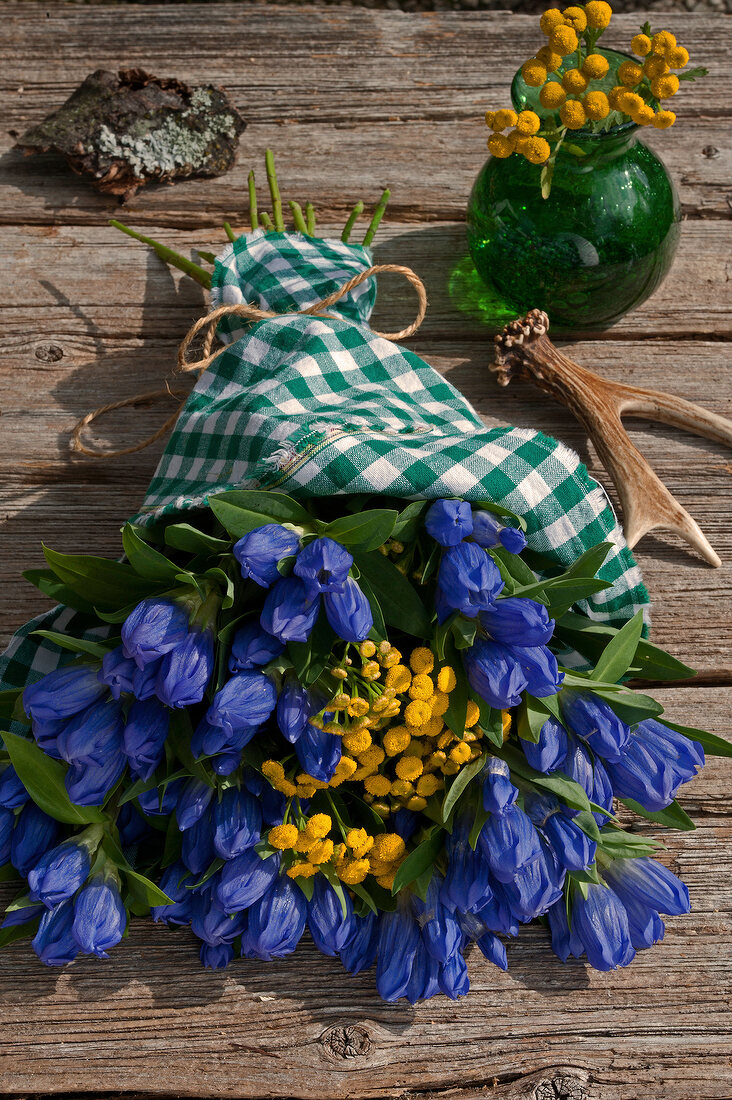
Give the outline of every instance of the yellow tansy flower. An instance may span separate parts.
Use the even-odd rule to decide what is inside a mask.
[[[387,776],[379,775],[373,775],[368,777],[364,781],[364,787],[368,793],[378,797],[382,797],[390,793],[391,783]]]
[[[512,145],[508,138],[502,134],[494,132],[488,140],[487,144],[488,150],[492,156],[500,159],[504,159],[510,156],[513,151]]]
[[[584,108],[581,102],[575,99],[571,99],[566,101],[560,108],[560,117],[565,126],[570,129],[581,129],[584,125],[586,121],[586,116]]]
[[[541,124],[541,120],[535,112],[529,110],[525,110],[519,113],[516,125],[516,128],[520,134],[527,136],[531,136],[536,134],[540,128]]]
[[[542,106],[549,110],[553,110],[561,106],[566,100],[566,94],[560,82],[550,81],[545,84],[541,89],[539,95],[539,99]]]
[[[566,92],[574,95],[578,95],[586,90],[588,83],[588,78],[579,70],[575,68],[566,71],[562,77],[562,86]]]
[[[417,794],[421,796],[428,797],[435,793],[444,786],[444,782],[437,776],[433,774],[421,775],[417,781],[416,788]]]
[[[585,13],[587,20],[587,24],[590,29],[596,29],[603,30],[607,28],[612,18],[612,9],[609,3],[604,0],[591,0],[585,7]]]
[[[678,46],[668,50],[665,55],[665,59],[670,68],[675,69],[680,69],[686,66],[689,61],[689,52],[683,47]]]
[[[596,121],[606,118],[610,111],[610,105],[606,94],[599,90],[590,92],[583,98],[583,105],[588,119]]]
[[[404,855],[406,848],[405,843],[401,836],[395,833],[381,833],[375,837],[372,852],[375,859],[390,863],[400,860]]]
[[[669,72],[670,68],[667,62],[663,56],[653,54],[644,60],[643,69],[643,73],[651,80],[659,77]]]
[[[650,53],[652,44],[650,37],[642,33],[634,36],[631,41],[631,46],[632,52],[638,56],[645,57]]]
[[[404,718],[407,726],[417,727],[421,727],[429,721],[432,716],[432,708],[428,702],[421,700],[412,700],[405,709],[404,714]]]
[[[549,39],[549,46],[553,51],[562,55],[563,57],[573,53],[578,47],[578,37],[574,30],[570,26],[562,25],[554,29]]]
[[[388,756],[395,756],[404,752],[411,740],[411,735],[408,729],[404,726],[393,726],[383,735],[383,749]]]
[[[536,54],[536,60],[540,62],[549,73],[557,72],[561,67],[563,59],[561,55],[553,51],[547,44],[538,50]]]
[[[298,840],[299,832],[298,828],[292,824],[281,824],[270,829],[268,833],[268,840],[270,845],[274,848],[280,850],[286,850],[294,847]]]
[[[653,121],[655,114],[653,108],[644,103],[641,107],[635,110],[632,116],[634,122],[639,125],[650,125]]]
[[[332,820],[330,816],[324,813],[320,813],[312,816],[307,822],[305,828],[306,834],[316,839],[321,839],[327,836],[332,827]]]
[[[309,861],[315,864],[321,864],[329,861],[333,855],[334,845],[333,841],[329,838],[316,841],[308,851],[308,855]]]
[[[418,700],[427,701],[434,695],[434,686],[430,677],[425,674],[418,674],[413,677],[411,685],[409,689],[409,695],[412,700]]]
[[[438,692],[447,694],[454,690],[458,681],[454,670],[450,665],[446,665],[438,672],[437,683]]]
[[[480,709],[473,699],[469,699],[467,703],[466,719],[465,724],[465,729],[472,729],[472,727],[476,725],[480,716]],[[547,157],[549,154],[549,150],[548,143],[544,142],[547,146]]]
[[[502,131],[515,125],[517,115],[515,111],[511,109],[500,109],[494,113],[493,129],[497,131]]]
[[[558,8],[548,8],[542,15],[540,21],[540,26],[543,33],[548,37],[557,26],[562,25],[564,21],[564,17]]]
[[[663,99],[670,98],[678,92],[679,86],[679,78],[674,74],[668,74],[657,78],[651,82],[651,93],[658,99]]]
[[[606,58],[602,55],[598,53],[591,53],[585,59],[581,68],[582,73],[589,79],[600,79],[607,75],[609,68],[609,64]]]
[[[664,30],[653,35],[651,47],[653,53],[662,56],[669,50],[675,48],[677,44],[675,36],[670,32]]]
[[[655,114],[652,124],[655,128],[663,129],[671,127],[676,122],[676,116],[673,111],[662,109]]]
[[[418,674],[427,674],[431,673],[434,667],[435,660],[434,655],[430,649],[426,647],[417,647],[412,652],[410,658],[410,667],[413,673]]]
[[[423,766],[421,761],[418,757],[410,756],[403,756],[396,763],[395,770],[398,777],[403,780],[413,781],[419,778],[423,771]]]
[[[618,69],[618,78],[623,85],[630,87],[634,87],[641,81],[643,74],[641,67],[629,60],[622,62]]]
[[[309,862],[299,862],[294,864],[287,870],[286,874],[291,878],[301,877],[302,878],[308,878],[318,873],[319,867]]]
[[[570,26],[579,34],[585,31],[587,27],[587,18],[585,12],[581,7],[575,6],[570,6],[563,10],[562,14],[566,24]]]
[[[367,729],[351,730],[344,735],[342,744],[345,749],[357,756],[366,751],[372,745],[372,739],[371,735]]]
[[[526,84],[532,87],[539,87],[546,81],[547,75],[547,71],[544,65],[534,57],[523,64],[521,71],[522,76]],[[551,42],[553,52],[561,52],[554,48]],[[570,33],[574,34],[570,28],[566,28]]]
[[[366,877],[370,869],[370,865],[368,859],[356,859],[358,860],[345,861],[338,869],[338,877],[348,885],[355,885],[361,883]]]

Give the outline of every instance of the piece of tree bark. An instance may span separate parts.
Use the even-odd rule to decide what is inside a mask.
[[[224,174],[234,164],[239,136],[246,124],[221,88],[211,85],[190,86],[174,78],[159,78],[137,68],[114,73],[101,69],[89,75],[60,108],[24,134],[17,143],[28,153],[52,151],[62,154],[75,172],[89,176],[95,189],[127,199],[146,183],[168,181],[193,176],[215,177]]]

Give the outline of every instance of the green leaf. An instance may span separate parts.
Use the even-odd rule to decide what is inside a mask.
[[[687,81],[694,82],[698,79],[707,76],[709,72],[708,68],[704,67],[697,67],[683,72],[678,72],[677,75],[680,81]]]
[[[234,600],[234,582],[224,569],[217,567],[212,567],[205,572],[204,577],[216,583],[222,596],[221,608],[226,611],[233,606]]]
[[[573,823],[579,827],[591,840],[598,842],[600,837],[600,831],[596,821],[592,813],[588,811],[582,811],[573,818]]]
[[[431,634],[430,618],[418,594],[410,582],[386,557],[377,551],[369,553],[356,553],[354,557],[359,570],[369,583],[382,609],[387,624],[423,640]]]
[[[664,846],[651,838],[639,836],[613,826],[605,826],[599,834],[599,847],[607,854],[613,858],[639,857],[652,855]]]
[[[477,631],[477,620],[472,620],[458,614],[453,617],[450,623],[450,629],[454,640],[455,648],[459,650],[469,649],[473,644]]]
[[[457,652],[451,639],[446,639],[445,655],[447,664],[454,669],[456,680],[456,686],[449,695],[448,707],[443,717],[443,721],[459,740],[463,739],[467,714],[467,707],[469,696],[469,686],[462,661]]]
[[[142,539],[132,524],[126,523],[122,530],[122,541],[125,554],[134,571],[142,577],[148,580],[170,585],[174,583],[180,568]]]
[[[693,740],[701,744],[706,753],[717,756],[728,757],[732,756],[732,743],[710,732],[691,727],[680,725],[670,721],[664,715],[663,724]]]
[[[643,720],[656,717],[663,713],[663,706],[648,696],[634,692],[617,692],[600,687],[592,689],[604,699],[619,718],[628,725],[634,725]]]
[[[443,822],[447,822],[460,797],[474,777],[479,774],[485,764],[486,756],[482,755],[460,769],[454,778],[444,797],[441,810]]]
[[[591,675],[592,680],[610,682],[618,682],[632,664],[644,625],[643,611],[639,610],[619,631],[606,646]]]
[[[0,723],[4,723],[12,721],[13,719],[22,720],[19,710],[24,714],[22,700],[23,688],[13,688],[0,691]]]
[[[40,918],[36,917],[31,921],[22,924],[0,929],[0,949],[4,948],[12,943],[22,939],[34,937],[40,922]]]
[[[591,807],[586,793],[580,785],[559,771],[548,774],[541,773],[530,767],[519,749],[507,742],[498,753],[508,764],[511,771],[521,778],[529,781],[536,787],[553,793],[559,800],[570,808],[589,812]]]
[[[86,639],[77,639],[55,631],[43,630],[35,630],[30,636],[40,636],[66,650],[76,653],[84,653],[102,659],[120,640],[115,639],[113,644],[105,643],[105,644]]]
[[[422,517],[428,506],[428,502],[420,500],[408,504],[399,514],[392,533],[391,537],[405,543],[413,541],[421,529]]]
[[[145,903],[150,906],[156,906],[174,904],[173,900],[166,895],[157,885],[143,875],[132,869],[128,866],[124,871],[128,888],[136,901]]]
[[[504,524],[507,526],[514,526],[523,531],[527,531],[527,524],[525,518],[503,506],[487,500],[470,501],[473,508],[477,508],[489,512],[498,516],[503,520],[511,520],[512,524]]]
[[[386,640],[387,634],[383,613],[379,602],[370,584],[366,578],[361,576],[358,583],[371,608],[373,619],[373,630],[377,636],[377,641]]]
[[[306,510],[293,499],[283,493],[248,490],[232,490],[209,498],[209,506],[216,517],[233,538],[238,539],[250,531],[270,523],[288,523],[313,529],[315,525],[314,520]]]
[[[582,149],[578,146],[574,144],[565,142],[564,145],[564,149],[572,155],[579,158],[582,158],[588,155],[586,151]]]
[[[347,547],[352,551],[357,550],[364,553],[376,550],[388,540],[394,529],[398,515],[395,510],[385,509],[373,509],[353,515],[340,517],[327,525],[322,534]]]
[[[190,746],[193,730],[189,712],[185,710],[174,709],[171,713],[167,742],[174,751],[177,758],[190,774],[201,780],[211,787],[215,787],[215,782],[203,764],[195,760]]]
[[[52,601],[56,603],[65,605],[91,616],[95,616],[95,609],[93,604],[85,600],[76,592],[66,585],[61,583],[53,571],[49,569],[33,569],[23,572],[22,576]]]
[[[340,904],[342,916],[345,920],[348,914],[348,907],[342,882],[337,876],[333,867],[327,864],[322,864],[320,869],[327,879],[336,894]]]
[[[621,798],[621,802],[639,816],[667,827],[682,831],[691,831],[697,827],[675,799],[666,809],[656,812],[648,811],[633,799]]]
[[[127,564],[98,557],[90,556],[61,554],[44,546],[43,551],[49,566],[61,582],[82,597],[85,602],[89,602],[103,610],[115,610],[132,602],[136,602],[161,591],[161,584],[141,577]]]
[[[514,586],[535,586],[537,582],[537,577],[531,569],[520,556],[512,554],[502,546],[490,550],[489,554],[497,565],[503,577],[508,577],[515,582]]]
[[[419,844],[406,858],[401,864],[396,874],[391,892],[394,896],[403,888],[409,885],[422,875],[428,868],[434,864],[442,849],[444,838],[444,831],[438,827],[433,827],[426,839]]]
[[[606,644],[603,639],[608,636],[612,637],[618,634],[618,630],[604,623],[598,623],[577,612],[566,611],[557,624],[556,635],[594,662],[598,660]],[[695,670],[678,660],[661,648],[641,638],[636,651],[633,664],[636,674],[646,678],[667,681],[690,678],[696,675]]]
[[[543,726],[549,717],[554,716],[554,711],[547,706],[545,701],[526,694],[520,705],[517,716],[517,733],[522,740],[537,743]]]
[[[477,808],[473,824],[469,833],[468,842],[473,852],[476,848],[480,834],[485,823],[491,815],[481,804]]]
[[[47,756],[34,742],[3,731],[1,736],[17,774],[36,805],[56,820],[73,825],[103,822],[106,817],[97,806],[77,806],[71,802],[64,783],[66,769],[63,764]]]
[[[165,528],[164,535],[165,543],[173,548],[194,554],[224,554],[229,552],[231,547],[230,540],[219,539],[198,530],[191,525],[182,523],[171,525]]]
[[[299,680],[304,686],[310,686],[319,678],[328,663],[335,640],[335,635],[327,620],[324,610],[321,609],[319,616],[307,642],[288,642],[287,651]]]

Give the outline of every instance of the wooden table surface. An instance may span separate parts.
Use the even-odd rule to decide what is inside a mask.
[[[222,219],[245,224],[247,170],[262,169],[264,147],[275,148],[283,194],[317,204],[323,228],[341,226],[346,207],[359,197],[372,204],[388,182],[394,195],[376,247],[376,261],[408,263],[425,279],[431,302],[427,320],[409,344],[465,392],[488,421],[539,427],[576,448],[600,480],[605,476],[585,435],[570,415],[525,384],[499,391],[489,374],[490,330],[466,288],[463,216],[468,190],[484,156],[483,110],[506,104],[512,71],[537,47],[536,19],[508,14],[408,14],[357,9],[207,5],[101,7],[9,4],[1,10],[0,132],[0,368],[2,372],[0,566],[2,639],[45,605],[39,593],[19,579],[21,570],[41,564],[40,539],[61,550],[117,555],[119,523],[136,509],[161,448],[102,463],[69,457],[69,430],[91,407],[161,385],[173,365],[177,343],[204,307],[203,292],[106,224],[115,215],[184,252],[223,245]],[[222,973],[201,970],[191,935],[138,921],[108,963],[87,958],[61,973],[41,967],[26,944],[9,948],[0,964],[0,1092],[319,1098],[429,1096],[466,1100],[487,1095],[502,1100],[719,1100],[732,1096],[732,887],[730,859],[732,762],[714,759],[680,799],[698,823],[696,833],[669,835],[666,862],[690,884],[693,914],[670,921],[665,943],[639,955],[629,969],[606,975],[554,959],[542,928],[528,928],[508,947],[509,973],[503,974],[472,952],[470,997],[455,1004],[441,997],[414,1008],[380,1002],[370,974],[353,979],[305,942],[291,958],[272,964],[238,963]],[[725,17],[675,14],[668,23],[712,78],[683,87],[677,128],[647,135],[676,176],[686,217],[675,267],[656,295],[614,328],[573,345],[573,357],[611,378],[669,390],[732,416],[730,224],[732,42]],[[145,190],[121,211],[50,156],[25,158],[13,149],[14,137],[59,105],[90,70],[140,65],[158,74],[223,84],[248,122],[236,168],[224,178]],[[678,498],[697,518],[725,563],[712,571],[670,535],[644,538],[637,554],[654,602],[654,639],[700,670],[696,683],[657,693],[678,721],[730,733],[732,549],[732,453],[691,435],[635,421],[631,435]],[[383,285],[374,324],[399,329],[414,314],[409,291],[396,283]],[[107,438],[115,446],[158,425],[162,409],[109,421]],[[613,20],[612,44],[627,43],[642,18],[626,15]]]

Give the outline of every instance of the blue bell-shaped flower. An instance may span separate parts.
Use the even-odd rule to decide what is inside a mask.
[[[73,935],[83,952],[103,958],[108,958],[107,952],[120,941],[126,928],[128,916],[115,880],[96,876],[89,884],[84,887],[74,901],[74,917],[72,927]]]
[[[11,840],[10,862],[22,877],[27,877],[32,868],[36,866],[46,852],[54,847],[59,833],[59,824],[32,802],[28,802],[17,817]]]
[[[26,687],[23,693],[23,704],[25,712],[34,721],[48,722],[66,718],[86,709],[108,692],[106,686],[98,681],[96,668],[85,665],[75,665],[64,667],[51,672],[35,683]]]
[[[344,915],[340,900],[335,891],[323,874],[315,874],[313,882],[313,894],[307,906],[307,920],[308,928],[317,948],[325,955],[335,956],[353,936],[356,927],[350,895],[344,890],[346,910]]]
[[[541,728],[537,742],[532,742],[519,738],[520,744],[529,765],[536,770],[546,774],[557,769],[561,769],[567,754],[568,744],[567,732],[564,726],[553,717],[549,717]]]
[[[262,824],[262,813],[260,805],[250,792],[231,787],[225,791],[213,807],[214,833],[213,843],[216,854],[221,858],[227,860],[232,859],[260,841]]]
[[[304,583],[307,596],[312,601],[320,595],[332,594],[343,592],[350,570],[353,565],[353,557],[346,548],[339,543],[327,537],[322,537],[312,541],[300,551],[293,567],[293,573]]]
[[[484,810],[493,814],[501,814],[510,806],[514,804],[518,796],[518,790],[512,783],[510,777],[510,769],[505,761],[494,756],[488,756],[484,770],[482,790]]]
[[[626,910],[615,893],[606,886],[590,883],[584,885],[587,897],[578,889],[575,894],[572,910],[572,929],[583,946],[589,963],[596,969],[604,971],[628,965],[635,955],[631,940]]]
[[[428,509],[424,518],[424,525],[429,535],[443,547],[450,547],[458,544],[473,533],[473,516],[471,506],[468,502],[460,500],[438,499]]]
[[[246,534],[234,544],[233,553],[241,568],[242,577],[253,581],[261,587],[268,588],[279,579],[278,563],[285,558],[293,556],[298,552],[300,541],[298,535],[293,531],[279,524],[271,523],[254,529]]]
[[[181,605],[169,599],[153,598],[141,601],[133,610],[122,625],[121,634],[124,656],[132,658],[140,669],[151,662],[169,653],[184,642],[188,634],[189,626],[189,616],[187,610]]]
[[[33,901],[39,901],[48,908],[52,908],[74,895],[87,879],[91,865],[89,850],[86,845],[67,841],[53,848],[48,850],[28,873],[29,895]]]
[[[246,957],[255,957],[266,961],[287,955],[294,951],[301,938],[305,928],[307,909],[307,903],[301,890],[286,876],[282,875],[275,879],[265,893],[251,904],[247,912],[247,928],[242,937],[242,954]]]
[[[308,640],[320,612],[321,601],[319,596],[311,597],[303,581],[297,576],[281,577],[269,591],[263,605],[260,621],[263,629],[282,642],[304,642]]]
[[[277,853],[263,860],[253,848],[249,848],[239,855],[226,862],[220,873],[216,891],[219,901],[225,912],[231,914],[247,909],[267,892],[280,875],[281,855]]]
[[[169,711],[156,698],[150,698],[144,701],[135,701],[130,708],[124,730],[122,744],[122,749],[129,763],[131,772],[139,778],[146,780],[151,778],[162,759],[170,723]]]
[[[323,601],[328,622],[338,638],[353,644],[362,642],[367,638],[373,627],[373,614],[368,600],[356,581],[351,578],[346,578],[343,591],[324,594]]]
[[[61,966],[73,962],[81,949],[72,931],[74,916],[74,906],[72,900],[67,900],[54,908],[45,912],[41,918],[39,927],[32,941],[32,946],[39,959],[48,966]]]
[[[525,647],[546,646],[553,635],[555,623],[549,616],[545,606],[531,599],[518,597],[505,597],[497,600],[478,615],[481,625],[491,639],[504,644]]]

